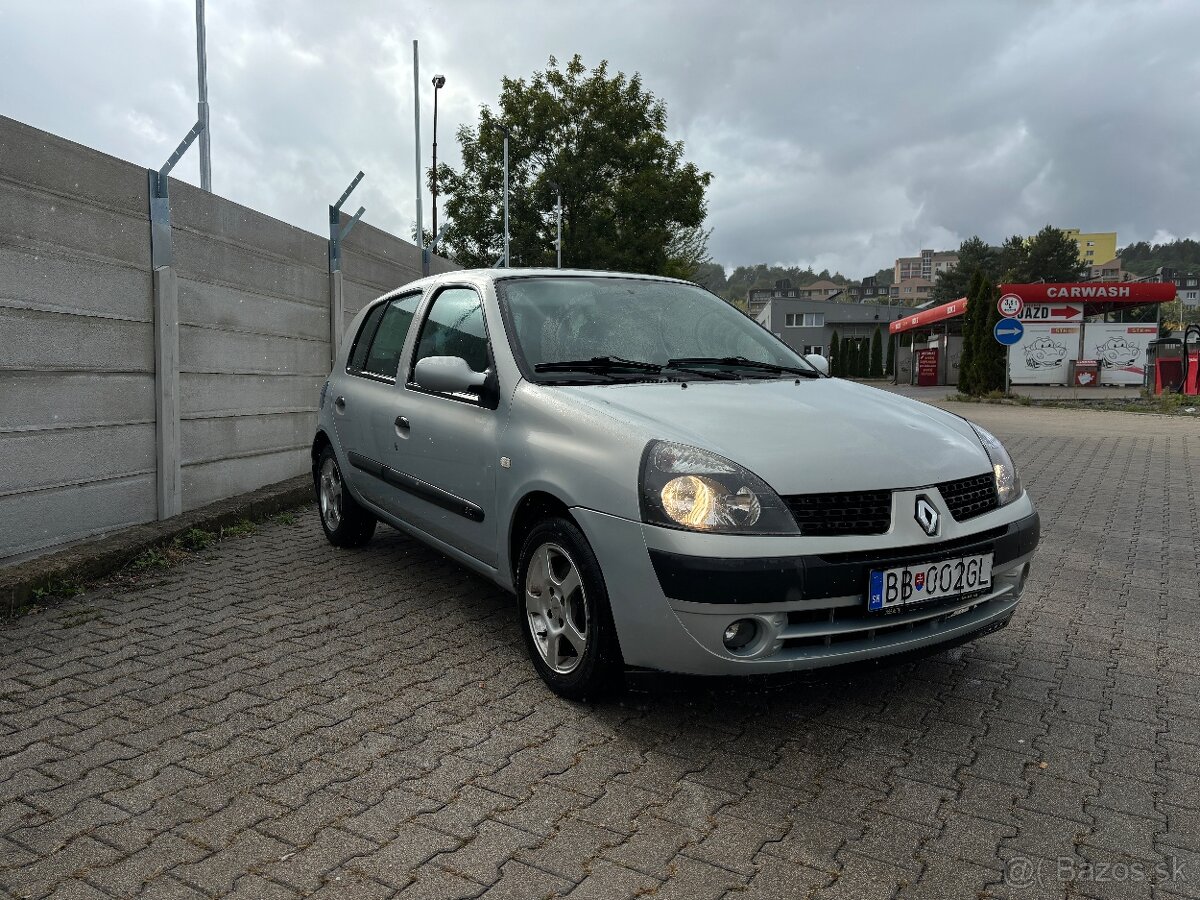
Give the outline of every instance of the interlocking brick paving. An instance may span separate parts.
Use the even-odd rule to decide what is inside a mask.
[[[1200,896],[1200,495],[1200,424],[1187,419],[973,405],[958,408],[1005,438],[1043,515],[1043,545],[1024,601],[1008,630],[916,663],[850,673],[754,682],[642,677],[620,701],[593,708],[559,701],[542,686],[525,658],[510,597],[430,550],[386,528],[365,551],[338,551],[325,544],[313,511],[196,553],[171,570],[97,588],[64,604],[0,627],[0,889],[19,897],[233,896],[687,898],[1074,896]]]

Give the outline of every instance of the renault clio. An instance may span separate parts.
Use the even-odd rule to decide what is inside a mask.
[[[324,534],[339,548],[364,545],[381,521],[412,535],[515,593],[514,610],[533,665],[552,690],[571,698],[595,697],[617,684],[627,666],[699,674],[763,673],[822,667],[961,643],[1004,627],[1018,603],[1039,537],[1039,519],[1007,451],[991,433],[959,416],[880,390],[829,376],[824,358],[800,356],[753,320],[697,285],[678,280],[588,271],[498,269],[454,272],[413,282],[368,304],[354,319],[321,396],[312,467]]]

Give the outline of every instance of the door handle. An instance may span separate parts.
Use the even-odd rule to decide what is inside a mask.
[[[395,425],[398,429],[407,430],[410,428],[410,423],[408,418],[404,416],[398,416],[395,421]]]
[[[339,410],[344,410],[346,405],[346,401],[344,396],[340,396],[335,399],[334,406]]]

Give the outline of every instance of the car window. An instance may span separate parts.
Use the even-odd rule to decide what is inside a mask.
[[[418,292],[392,301],[387,304],[362,367],[364,373],[390,378],[396,378],[401,352],[421,296]]]
[[[388,304],[380,303],[369,311],[362,324],[357,334],[347,362],[348,369],[352,372],[361,372],[380,320]]]
[[[474,372],[486,372],[490,365],[490,356],[480,297],[475,291],[467,288],[449,288],[440,293],[435,299],[424,322],[413,362],[414,366],[421,359],[433,356],[453,356],[463,358]]]
[[[696,286],[676,282],[604,277],[538,277],[499,280],[496,289],[514,327],[515,347],[532,370],[538,364],[610,356],[663,365],[670,359],[740,357],[762,363],[810,369],[787,345],[726,302]],[[535,372],[529,373],[534,380],[541,380]]]

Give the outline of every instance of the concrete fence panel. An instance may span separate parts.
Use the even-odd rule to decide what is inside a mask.
[[[0,116],[0,459],[0,560],[201,505],[305,472],[319,392],[331,362],[331,303],[342,302],[341,331],[368,300],[421,276],[420,252],[416,246],[360,221],[344,243],[342,274],[330,278],[327,240],[176,180],[169,182],[174,266],[151,271],[146,169]],[[453,263],[433,257],[432,272],[454,269]]]
[[[126,525],[147,521],[155,517],[153,380],[154,376],[146,178],[144,169],[0,117],[0,460],[0,557],[30,551]]]

